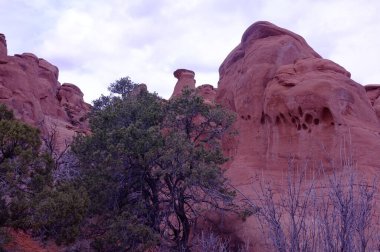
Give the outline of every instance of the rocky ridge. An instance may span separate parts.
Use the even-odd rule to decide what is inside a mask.
[[[7,48],[5,36],[0,33],[0,103],[5,104],[14,111],[16,117],[30,124],[40,128],[43,134],[47,134],[53,130],[59,132],[58,137],[59,145],[63,145],[66,141],[70,141],[73,135],[77,132],[88,132],[88,124],[86,116],[90,109],[90,105],[84,102],[83,98],[83,94],[79,88],[72,84],[65,83],[61,85],[58,81],[59,69],[47,61],[30,53],[17,54],[13,56],[7,55]]]

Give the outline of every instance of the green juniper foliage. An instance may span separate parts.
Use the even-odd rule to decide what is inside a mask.
[[[17,228],[28,230],[37,237],[44,239],[52,238],[59,242],[72,242],[78,234],[81,221],[84,217],[87,210],[87,199],[86,192],[82,189],[78,189],[72,184],[54,184],[52,174],[54,166],[54,160],[49,154],[42,151],[41,148],[42,143],[39,130],[19,121],[14,119],[12,111],[8,110],[4,105],[0,105],[0,228],[8,227]],[[3,231],[0,235],[0,248],[2,237]]]
[[[101,97],[94,102],[94,107],[90,117],[91,135],[77,137],[72,146],[73,151],[78,159],[83,181],[90,200],[89,212],[97,231],[93,247],[99,250],[125,251],[127,249],[134,251],[143,250],[156,244],[178,250],[189,250],[190,229],[197,217],[201,215],[206,208],[222,208],[226,210],[234,208],[232,201],[234,194],[228,187],[220,167],[226,160],[221,151],[220,139],[223,134],[229,131],[234,120],[234,116],[215,105],[208,105],[192,91],[186,90],[182,96],[166,101],[153,94],[141,89],[127,77],[117,81],[110,86],[111,95]]]

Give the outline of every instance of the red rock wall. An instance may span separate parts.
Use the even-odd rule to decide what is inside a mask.
[[[367,150],[368,146],[380,150],[379,121],[367,96],[364,87],[350,79],[350,73],[340,66],[331,61],[321,58],[306,42],[302,37],[267,22],[257,22],[247,29],[240,44],[230,53],[220,68],[220,77],[217,94],[217,101],[237,113],[238,117],[236,124],[239,134],[232,142],[225,143],[225,150],[234,158],[230,164],[232,178],[238,183],[243,183],[252,174],[263,169],[277,171],[286,165],[289,156],[294,155],[300,159],[309,159],[317,161],[328,161],[332,159],[339,159],[340,148],[345,141],[350,138],[354,147],[353,153],[362,169],[375,168],[380,160]]]
[[[373,108],[374,109],[378,119],[380,120],[380,85],[376,84],[372,84],[370,85],[366,85],[365,88],[368,97]]]
[[[65,140],[70,140],[76,131],[85,132],[88,130],[88,124],[85,117],[91,106],[83,101],[83,93],[75,86],[71,84],[65,84],[61,85],[58,81],[58,68],[45,60],[37,57],[33,54],[29,53],[18,54],[14,56],[7,56],[5,37],[1,33],[0,38],[0,103],[6,104],[9,108],[13,110],[17,118],[40,128],[45,135],[54,126],[59,132],[59,139],[62,145]]]
[[[253,186],[258,185],[256,178],[263,175],[278,185],[284,184],[284,177],[287,171],[289,157],[293,157],[302,164],[307,162],[310,170],[317,169],[322,165],[327,168],[342,161],[345,155],[351,155],[356,163],[361,175],[372,177],[378,173],[380,161],[380,123],[380,87],[371,85],[366,88],[350,79],[350,73],[332,61],[324,59],[309,46],[303,38],[298,35],[267,22],[257,22],[246,30],[239,45],[229,54],[219,69],[220,76],[218,87],[213,95],[217,102],[237,114],[236,128],[239,133],[236,137],[223,139],[224,152],[231,158],[227,165],[227,175],[231,180],[233,185],[249,198],[255,198]],[[232,225],[239,237],[260,243],[261,233],[254,218],[249,218],[246,223],[236,222]],[[177,84],[176,93],[182,87]],[[208,97],[201,92],[202,96]]]
[[[216,100],[227,108],[237,113],[238,117],[235,126],[239,133],[235,138],[224,140],[224,150],[232,158],[227,167],[227,175],[235,186],[249,198],[255,198],[253,187],[258,184],[256,178],[263,175],[278,185],[284,184],[284,177],[288,168],[287,164],[289,157],[294,157],[302,163],[307,163],[310,170],[317,169],[322,165],[327,168],[340,162],[345,155],[352,155],[361,175],[372,177],[379,172],[380,156],[380,127],[377,112],[379,88],[372,88],[369,93],[370,101],[364,87],[350,79],[350,73],[334,62],[321,58],[306,42],[302,37],[267,22],[257,22],[247,29],[240,44],[230,53],[221,66]],[[259,243],[261,230],[255,230],[258,225],[252,217],[245,223],[236,223],[236,229],[240,237],[246,237]]]

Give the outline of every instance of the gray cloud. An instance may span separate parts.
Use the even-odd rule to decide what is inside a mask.
[[[0,0],[0,32],[6,33],[10,53],[20,53],[28,50],[60,67],[60,81],[75,83],[81,88],[88,102],[106,92],[107,85],[120,77],[128,75],[136,82],[146,83],[151,91],[157,91],[162,97],[169,97],[176,81],[172,74],[175,69],[185,67],[196,71],[197,84],[208,83],[216,85],[218,78],[218,68],[226,56],[240,41],[241,35],[248,26],[257,20],[267,20],[297,33],[304,37],[318,53],[337,62],[351,72],[354,79],[364,83],[380,82],[380,74],[376,66],[380,48],[377,44],[380,34],[380,18],[377,14],[380,10],[380,2],[373,0],[253,0],[203,0],[190,0],[186,1],[164,0],[160,1],[150,0],[79,0],[18,0],[12,1]]]

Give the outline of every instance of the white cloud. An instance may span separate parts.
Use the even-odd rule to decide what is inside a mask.
[[[255,0],[217,0],[190,0],[186,1],[166,0],[96,0],[67,1],[51,0],[0,0],[0,32],[6,33],[10,53],[29,51],[48,60],[60,68],[60,81],[75,83],[81,88],[88,102],[106,92],[107,85],[116,79],[128,75],[136,82],[147,83],[149,90],[158,92],[161,96],[169,97],[176,81],[171,73],[178,68],[188,68],[196,71],[197,84],[208,83],[216,85],[218,78],[218,68],[226,56],[240,41],[241,36],[246,28],[255,21],[267,20],[297,33],[304,37],[314,49],[324,57],[330,58],[343,66],[352,73],[354,79],[364,83],[380,82],[380,77],[376,65],[376,58],[380,53],[378,45],[380,30],[379,14],[380,2],[373,0]]]

